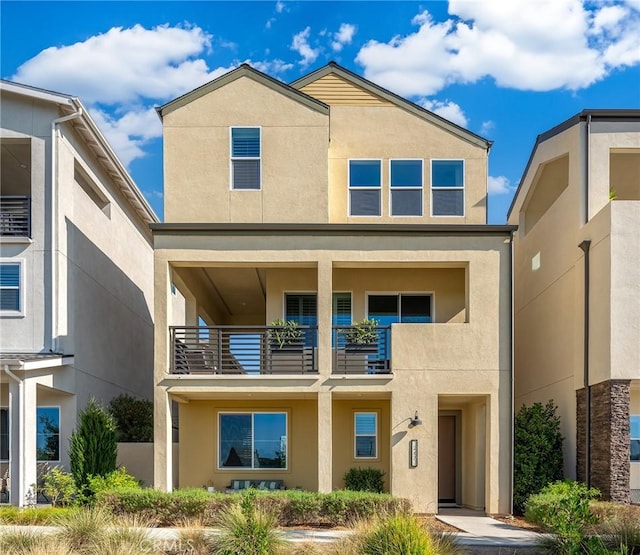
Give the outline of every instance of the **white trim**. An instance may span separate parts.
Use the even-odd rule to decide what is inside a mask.
[[[420,218],[424,216],[424,159],[420,158],[391,158],[388,160],[389,190],[389,216],[396,218]],[[421,166],[420,174],[421,178],[420,187],[415,187],[401,186],[393,187],[392,182],[392,172],[391,167],[393,161],[416,161],[420,162]],[[420,190],[420,214],[414,215],[393,215],[392,191],[416,191]]]
[[[229,126],[229,190],[232,191],[253,192],[262,190],[262,178],[263,174],[262,161],[263,150],[262,145],[262,126],[257,125],[249,126],[241,126],[235,125],[233,126]],[[260,157],[233,157],[233,147],[232,130],[235,129],[259,129],[259,139]],[[257,189],[237,188],[239,189],[234,188],[233,183],[233,164],[234,160],[259,160],[259,185]]]
[[[289,414],[290,410],[284,409],[280,409],[270,410],[266,409],[262,410],[255,410],[239,409],[237,410],[219,410],[217,413],[217,423],[216,468],[220,471],[229,471],[236,472],[240,471],[261,472],[274,472],[289,471],[289,440],[291,436],[289,426]],[[254,425],[254,414],[283,414],[285,417],[286,443],[286,466],[283,468],[262,468],[253,466],[253,459],[255,448]],[[241,415],[251,415],[251,457],[252,467],[225,467],[220,465],[221,416],[226,414]]]
[[[61,413],[62,413],[60,405],[36,405],[36,462],[39,463],[60,463],[61,461],[60,456],[62,447],[61,440],[62,433],[61,430]],[[58,459],[52,460],[43,460],[37,459],[37,443],[38,433],[37,428],[38,424],[37,422],[39,409],[50,409],[52,408],[57,409],[58,411]]]
[[[365,410],[353,409],[353,456],[354,460],[377,460],[380,458],[379,453],[379,443],[378,439],[379,433],[379,410]],[[375,455],[370,457],[360,456],[357,455],[357,437],[370,437],[372,434],[357,434],[356,419],[359,414],[367,415],[371,414],[375,415],[375,431],[374,435],[375,439]]]
[[[430,213],[431,217],[444,218],[460,218],[466,216],[466,160],[459,158],[433,158],[429,160],[430,178]],[[462,162],[462,187],[433,187],[433,161],[443,161]],[[458,215],[435,215],[433,212],[433,192],[434,188],[437,190],[452,190],[457,191],[462,190],[463,194],[462,210],[462,214]]]
[[[383,163],[383,158],[349,158],[347,161],[347,179],[348,201],[348,217],[361,218],[382,218],[382,199],[383,177],[382,171]],[[380,172],[380,186],[351,187],[350,183],[351,163],[353,161],[369,161],[373,162],[375,161],[379,162]],[[351,213],[351,190],[372,191],[379,191],[379,213],[376,215],[355,215]]]
[[[0,310],[0,317],[24,318],[26,315],[26,266],[26,259],[22,258],[0,258],[0,264],[17,264],[19,267],[19,281],[18,290],[19,296],[19,310]],[[12,287],[3,287],[6,289],[15,289]]]
[[[369,318],[369,304],[368,302],[369,296],[374,295],[384,296],[385,295],[390,296],[394,295],[400,297],[403,295],[411,295],[415,296],[420,295],[431,297],[431,312],[430,317],[432,321],[428,323],[435,323],[435,317],[436,313],[435,308],[435,291],[406,291],[365,291],[365,310],[366,318]],[[398,308],[398,317],[400,318],[401,301],[399,297]],[[400,324],[409,324],[407,323],[397,322]]]

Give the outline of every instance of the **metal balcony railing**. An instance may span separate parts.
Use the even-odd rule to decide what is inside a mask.
[[[2,195],[0,198],[0,236],[23,237],[31,237],[31,197],[27,196],[10,196]]]
[[[317,373],[316,357],[317,345],[317,327],[309,326],[298,326],[299,336],[294,339],[283,340],[282,336],[278,337],[279,328],[270,326],[249,327],[245,326],[179,327],[170,327],[171,355],[171,365],[170,372],[176,374],[217,374],[240,375],[300,374]]]
[[[390,343],[391,337],[390,326],[375,326],[374,331],[376,337],[365,343],[351,341],[357,326],[333,326],[332,331],[333,361],[333,374],[387,374],[391,373],[390,364]]]

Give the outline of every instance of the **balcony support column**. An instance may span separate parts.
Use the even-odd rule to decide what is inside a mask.
[[[332,398],[331,391],[327,390],[318,392],[318,491],[324,493],[331,492],[333,483],[332,476]]]
[[[332,296],[333,292],[332,277],[332,261],[328,259],[318,261],[317,272],[317,301],[318,335],[318,371],[320,375],[324,375],[328,377],[332,371],[332,348],[331,344],[332,338]]]

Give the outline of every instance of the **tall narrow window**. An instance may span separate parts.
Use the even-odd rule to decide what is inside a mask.
[[[37,418],[36,431],[37,429],[36,449],[38,461],[56,461],[60,460],[60,411],[59,407],[38,407],[36,412]]]
[[[356,412],[354,420],[355,429],[354,432],[354,450],[355,458],[377,458],[377,413],[373,412]]]
[[[351,309],[351,293],[347,292],[334,292],[332,299],[332,326],[338,326],[342,325],[346,326],[350,326],[352,322]]]
[[[640,415],[630,415],[630,459],[633,461],[640,462]]]
[[[464,216],[464,188],[465,184],[464,171],[464,160],[432,160],[431,165],[432,216]]]
[[[422,216],[423,210],[423,160],[390,160],[391,216]]]
[[[24,292],[23,275],[24,265],[22,260],[17,261],[5,262],[0,262],[0,315],[16,316],[24,314]]]
[[[352,216],[381,216],[381,160],[349,160],[349,214]]]
[[[9,461],[9,412],[7,408],[0,408],[0,461]]]
[[[231,157],[232,189],[237,190],[259,190],[261,187],[261,129],[258,127],[231,127]]]

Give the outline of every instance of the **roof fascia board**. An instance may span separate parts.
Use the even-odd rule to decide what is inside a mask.
[[[369,92],[382,98],[434,124],[439,126],[473,144],[480,146],[489,150],[493,142],[473,133],[402,97],[350,71],[334,62],[330,63],[307,75],[292,82],[290,86],[296,89],[301,88],[325,76],[333,73],[348,81],[352,82]]]
[[[242,77],[249,77],[269,88],[305,105],[310,108],[326,115],[329,115],[329,106],[322,102],[253,68],[247,64],[242,64],[241,66],[181,96],[156,109],[160,118],[185,105]]]
[[[73,96],[58,93],[5,80],[0,80],[0,90],[44,101],[58,104],[73,105]]]

